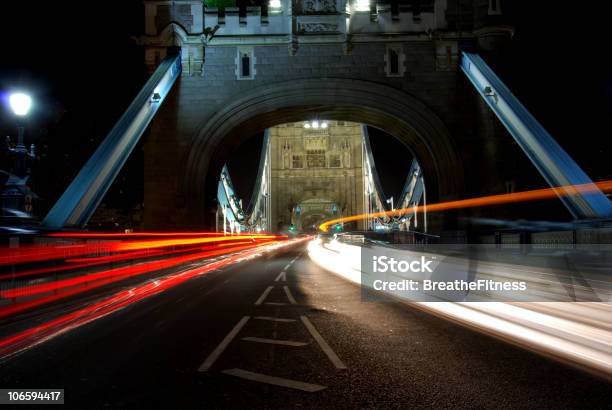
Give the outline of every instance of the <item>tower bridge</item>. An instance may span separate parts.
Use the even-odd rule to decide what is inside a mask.
[[[460,70],[461,48],[470,47],[492,56],[502,51],[512,35],[512,27],[500,1],[420,1],[402,5],[340,0],[316,2],[284,0],[256,7],[203,7],[198,1],[180,2],[146,1],[146,35],[141,38],[148,66],[154,67],[170,47],[180,47],[183,75],[153,127],[145,148],[147,156],[145,198],[146,203],[145,224],[150,226],[208,224],[206,210],[214,206],[216,180],[232,149],[249,135],[285,123],[322,118],[363,123],[380,128],[404,142],[413,152],[420,166],[419,171],[427,184],[429,201],[442,201],[503,191],[511,176],[513,156],[522,155],[509,146],[512,137],[492,119],[501,112],[481,107],[486,104],[464,78],[462,68],[473,83],[476,77],[467,67],[474,67],[465,56]],[[574,162],[559,158],[561,150],[547,142],[541,149],[510,131],[551,185],[589,182]],[[600,196],[589,205],[564,202],[577,218],[610,215],[609,202]],[[488,103],[492,99],[483,90],[491,85],[474,83]],[[552,160],[565,164],[544,171],[543,166]],[[170,220],[166,217],[168,202],[177,204]],[[531,153],[550,152],[535,159]],[[166,128],[169,121],[174,125],[171,132]],[[437,229],[448,227],[442,220]]]
[[[464,7],[452,1],[419,2],[420,7],[404,6],[396,8],[380,3],[365,7],[358,1],[300,2],[282,1],[272,7],[225,8],[203,7],[200,2],[175,2],[146,1],[146,35],[141,38],[148,65],[153,69],[170,47],[180,47],[183,73],[155,121],[145,146],[147,164],[145,174],[151,188],[145,187],[145,224],[149,226],[207,224],[207,209],[214,207],[218,174],[234,148],[250,135],[281,124],[317,118],[362,123],[377,127],[403,141],[416,155],[428,182],[430,200],[445,200],[462,197],[476,191],[465,184],[469,173],[465,158],[478,154],[479,145],[462,142],[478,138],[497,138],[487,130],[468,130],[463,126],[466,118],[474,122],[474,94],[458,70],[460,45],[470,41],[484,48],[493,48],[510,37],[511,31],[502,13],[488,13],[484,3]],[[167,203],[176,204],[171,219],[167,217]]]
[[[321,117],[327,121],[356,123],[379,128],[401,141],[413,154],[417,179],[407,184],[400,200],[402,206],[416,206],[426,198],[432,203],[503,191],[514,182],[509,172],[519,152],[511,143],[512,138],[550,186],[590,186],[588,193],[558,190],[561,200],[575,219],[600,219],[612,216],[610,201],[521,104],[476,51],[495,58],[512,36],[512,28],[500,1],[418,1],[405,4],[335,0],[317,2],[284,0],[254,7],[213,7],[197,1],[145,1],[145,34],[137,39],[144,48],[147,65],[155,72],[139,96],[45,220],[46,226],[85,225],[148,124],[152,123],[145,142],[144,228],[171,229],[219,226],[219,215],[234,209],[235,224],[248,218],[231,203],[219,205],[219,175],[231,180],[224,167],[235,148],[255,133],[270,130],[270,164],[259,168],[270,170],[270,185],[259,185],[253,195],[266,199],[253,202],[257,214],[265,207],[266,223],[250,221],[250,225],[274,230],[302,223],[300,200],[311,209],[315,200],[322,201],[320,215],[385,208],[377,198],[357,207],[357,197],[382,196],[381,191],[359,181],[365,176],[376,180],[376,173],[354,171],[347,187],[355,188],[351,201],[334,199],[323,190],[307,186],[315,180],[302,180],[292,188],[311,192],[311,197],[278,199],[283,195],[275,182],[282,173],[273,164],[278,161],[275,136],[284,124],[307,122]],[[443,215],[421,225],[437,231],[457,228],[457,220]],[[335,168],[336,174],[347,176],[344,161],[323,156],[319,168]],[[366,169],[376,170],[372,159],[364,155],[358,162]],[[310,136],[301,142],[307,153],[326,150],[305,148],[305,143],[323,144]],[[406,215],[393,223],[418,225],[418,220]],[[270,198],[256,192],[264,186]],[[348,158],[359,158],[354,148]],[[222,197],[231,202],[232,192]],[[341,166],[330,166],[332,160]]]
[[[0,382],[19,398],[23,387],[65,387],[66,403],[77,408],[241,408],[416,407],[609,408],[612,395],[612,264],[612,204],[604,192],[612,192],[612,181],[593,181],[516,97],[497,74],[506,68],[500,58],[513,34],[510,0],[264,0],[247,4],[230,0],[144,0],[145,32],[137,38],[152,76],[42,222],[43,229],[19,235],[13,229],[0,255]],[[144,222],[138,231],[121,233],[85,231],[89,220],[139,141],[144,145]],[[522,221],[507,208],[546,199],[565,207],[565,222]],[[256,135],[262,138],[261,148],[247,152],[259,165],[247,171],[233,165]],[[376,155],[376,134],[398,140],[404,151]],[[394,193],[382,185],[385,161],[403,165],[398,175],[384,174],[400,183]],[[531,167],[538,189],[514,191],[523,167]],[[238,183],[248,171],[254,173],[252,193],[237,192]],[[495,231],[478,230],[486,223]]]

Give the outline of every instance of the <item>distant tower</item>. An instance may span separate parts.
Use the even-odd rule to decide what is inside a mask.
[[[298,231],[313,231],[323,220],[337,217],[363,213],[362,137],[360,124],[338,121],[315,120],[274,126],[270,130],[271,178],[272,228],[284,232],[291,226]]]

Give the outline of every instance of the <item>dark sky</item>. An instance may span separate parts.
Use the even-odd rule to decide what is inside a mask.
[[[527,1],[517,1],[515,37],[505,65],[511,68],[501,74],[513,92],[563,147],[567,149],[579,164],[594,179],[612,179],[612,66],[610,55],[610,2],[594,2],[585,8],[586,3],[577,3],[547,0]]]
[[[40,176],[33,179],[35,189],[51,204],[113,125],[146,80],[142,51],[130,41],[130,36],[142,33],[144,20],[141,0],[118,0],[100,3],[76,2],[2,2],[0,12],[4,19],[0,27],[2,54],[0,62],[0,89],[4,93],[21,85],[33,94],[37,104],[29,119],[27,139],[38,144],[43,155],[37,167]],[[580,4],[546,0],[516,0],[515,4],[516,33],[506,66],[511,68],[501,74],[512,90],[553,135],[575,158],[594,179],[612,178],[612,60],[609,56],[609,12],[601,7],[602,2],[593,2],[587,7]],[[142,151],[138,147],[109,195],[120,205],[127,206],[140,198],[142,187]],[[15,120],[3,108],[0,112],[0,131],[3,135],[15,135]],[[385,166],[378,164],[382,179],[394,181],[398,170],[384,170]]]
[[[54,2],[2,2],[0,12],[4,18],[0,28],[2,43],[2,54],[0,68],[0,91],[4,95],[14,89],[26,89],[34,98],[34,105],[26,124],[26,143],[35,143],[40,157],[34,167],[30,184],[43,200],[38,209],[41,214],[53,204],[136,95],[148,77],[143,62],[143,53],[129,38],[142,32],[143,22],[142,2],[133,0],[99,3],[58,1]],[[142,198],[142,150],[138,146],[109,192],[116,207],[131,209]],[[15,135],[15,119],[4,106],[0,108],[0,136]],[[0,168],[6,168],[5,164],[0,164]]]
[[[259,167],[260,155],[263,144],[263,132],[251,137],[237,148],[232,158],[227,164],[234,187],[238,197],[242,198],[244,206],[248,206],[256,180]]]

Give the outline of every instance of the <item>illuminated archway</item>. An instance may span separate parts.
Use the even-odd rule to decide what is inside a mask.
[[[424,175],[428,182],[428,195],[431,200],[444,200],[459,198],[464,190],[463,167],[449,131],[435,113],[418,100],[406,93],[381,84],[360,80],[332,79],[308,80],[277,83],[260,87],[229,99],[224,109],[218,112],[208,121],[200,126],[191,148],[186,168],[185,189],[190,214],[199,222],[206,224],[205,209],[213,200],[219,173],[234,149],[249,137],[270,127],[285,123],[309,120],[315,117],[361,123],[379,128],[401,140],[412,152],[422,166]]]

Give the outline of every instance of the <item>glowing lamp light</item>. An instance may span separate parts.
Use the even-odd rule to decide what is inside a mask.
[[[370,0],[356,0],[354,4],[354,7],[355,11],[369,11],[370,9]]]
[[[270,0],[269,2],[269,6],[270,8],[279,9],[281,8],[281,1],[279,0]]]
[[[328,128],[329,124],[325,121],[313,120],[308,122],[308,121],[303,124],[304,128],[308,129],[315,128],[313,129],[317,129],[321,128],[324,129]]]
[[[22,93],[15,93],[9,96],[9,103],[15,115],[19,116],[23,116],[27,115],[31,107],[32,103],[31,97],[26,94]]]

